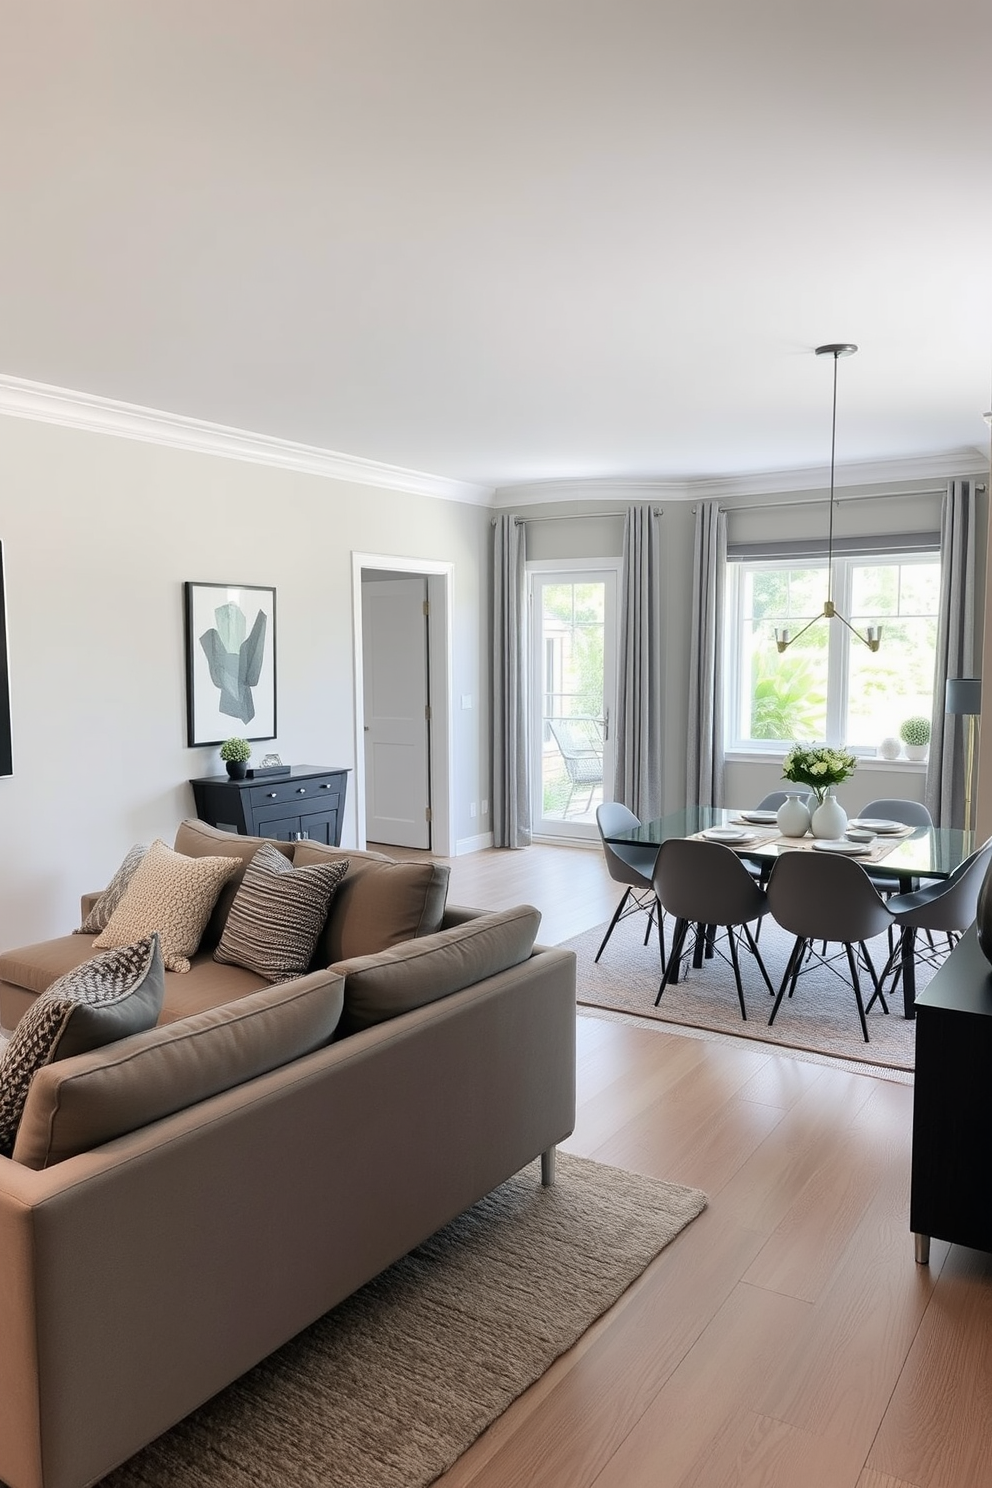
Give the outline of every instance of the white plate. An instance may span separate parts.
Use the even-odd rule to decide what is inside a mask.
[[[740,815],[741,819],[747,822],[758,825],[773,825],[777,824],[777,815],[775,811],[740,811]]]
[[[815,839],[812,844],[814,850],[850,855],[864,855],[870,851],[870,846],[863,843],[853,842],[846,839]]]
[[[739,828],[729,827],[714,827],[703,831],[702,836],[709,840],[724,842],[740,842],[751,839],[752,835]]]
[[[876,833],[899,833],[906,830],[906,824],[886,819],[864,818],[857,818],[850,821],[849,826],[868,829]]]

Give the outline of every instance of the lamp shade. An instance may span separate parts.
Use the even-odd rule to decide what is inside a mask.
[[[945,705],[945,714],[979,715],[981,711],[981,678],[948,678],[946,682]]]

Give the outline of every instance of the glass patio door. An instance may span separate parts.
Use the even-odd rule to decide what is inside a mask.
[[[616,634],[616,571],[608,569],[570,566],[530,570],[531,706],[531,792],[533,833],[540,837],[598,837],[594,811],[602,801],[612,799]]]

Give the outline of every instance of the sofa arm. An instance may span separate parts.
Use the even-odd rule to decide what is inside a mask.
[[[81,914],[80,923],[85,923],[87,917],[105,891],[105,890],[86,892],[81,896],[80,905],[80,910]]]
[[[448,904],[445,908],[439,929],[446,930],[467,923],[491,911],[477,908]]]

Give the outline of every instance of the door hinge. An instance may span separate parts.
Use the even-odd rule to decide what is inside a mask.
[[[431,824],[432,820],[432,811],[429,806],[425,808],[425,821]]]
[[[425,706],[425,720],[431,721],[432,716],[431,707],[428,703]]]
[[[430,605],[429,601],[425,600],[422,602],[423,614],[425,617],[429,617],[430,613]]]

